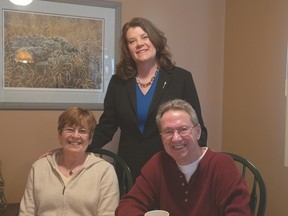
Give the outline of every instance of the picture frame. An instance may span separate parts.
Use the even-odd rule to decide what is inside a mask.
[[[103,110],[103,103],[110,79],[114,73],[117,60],[121,27],[121,3],[95,0],[42,0],[34,1],[28,6],[17,6],[8,1],[1,2],[0,34],[3,35],[0,47],[1,70],[0,77],[1,84],[0,89],[0,109],[12,110],[16,109],[54,110],[65,109],[70,106],[78,106],[92,110]],[[21,61],[24,51],[31,55],[32,60]]]

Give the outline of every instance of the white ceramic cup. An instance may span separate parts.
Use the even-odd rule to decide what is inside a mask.
[[[144,216],[169,216],[169,212],[162,210],[154,210],[146,212]]]

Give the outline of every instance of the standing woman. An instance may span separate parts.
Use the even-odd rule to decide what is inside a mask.
[[[204,125],[201,113],[201,109],[194,81],[190,72],[175,66],[170,53],[164,33],[157,28],[153,23],[146,19],[137,17],[124,25],[122,29],[120,44],[120,61],[116,68],[116,74],[112,76],[107,91],[104,101],[104,111],[100,118],[99,123],[96,127],[92,143],[87,150],[92,151],[96,148],[101,148],[111,140],[118,127],[121,129],[118,151],[118,155],[124,159],[130,167],[134,180],[140,175],[140,171],[142,167],[150,158],[154,154],[163,149],[160,136],[155,119],[158,107],[162,103],[175,98],[182,99],[191,104],[196,110],[202,130],[202,133],[199,142],[201,146],[206,146],[207,136],[207,131]]]

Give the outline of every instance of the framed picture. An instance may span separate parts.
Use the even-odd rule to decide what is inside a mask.
[[[64,109],[70,106],[80,106],[84,108],[95,110],[103,108],[103,103],[110,78],[114,73],[120,35],[121,15],[121,3],[92,0],[58,0],[34,1],[28,6],[17,6],[8,1],[1,2],[0,32],[2,36],[0,47],[1,70],[0,77],[1,82],[0,91],[0,109]]]

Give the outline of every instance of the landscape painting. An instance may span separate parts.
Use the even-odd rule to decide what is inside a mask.
[[[3,88],[38,88],[74,89],[103,90],[103,46],[104,20],[102,19],[58,15],[16,11],[10,10],[4,10],[4,61]]]

